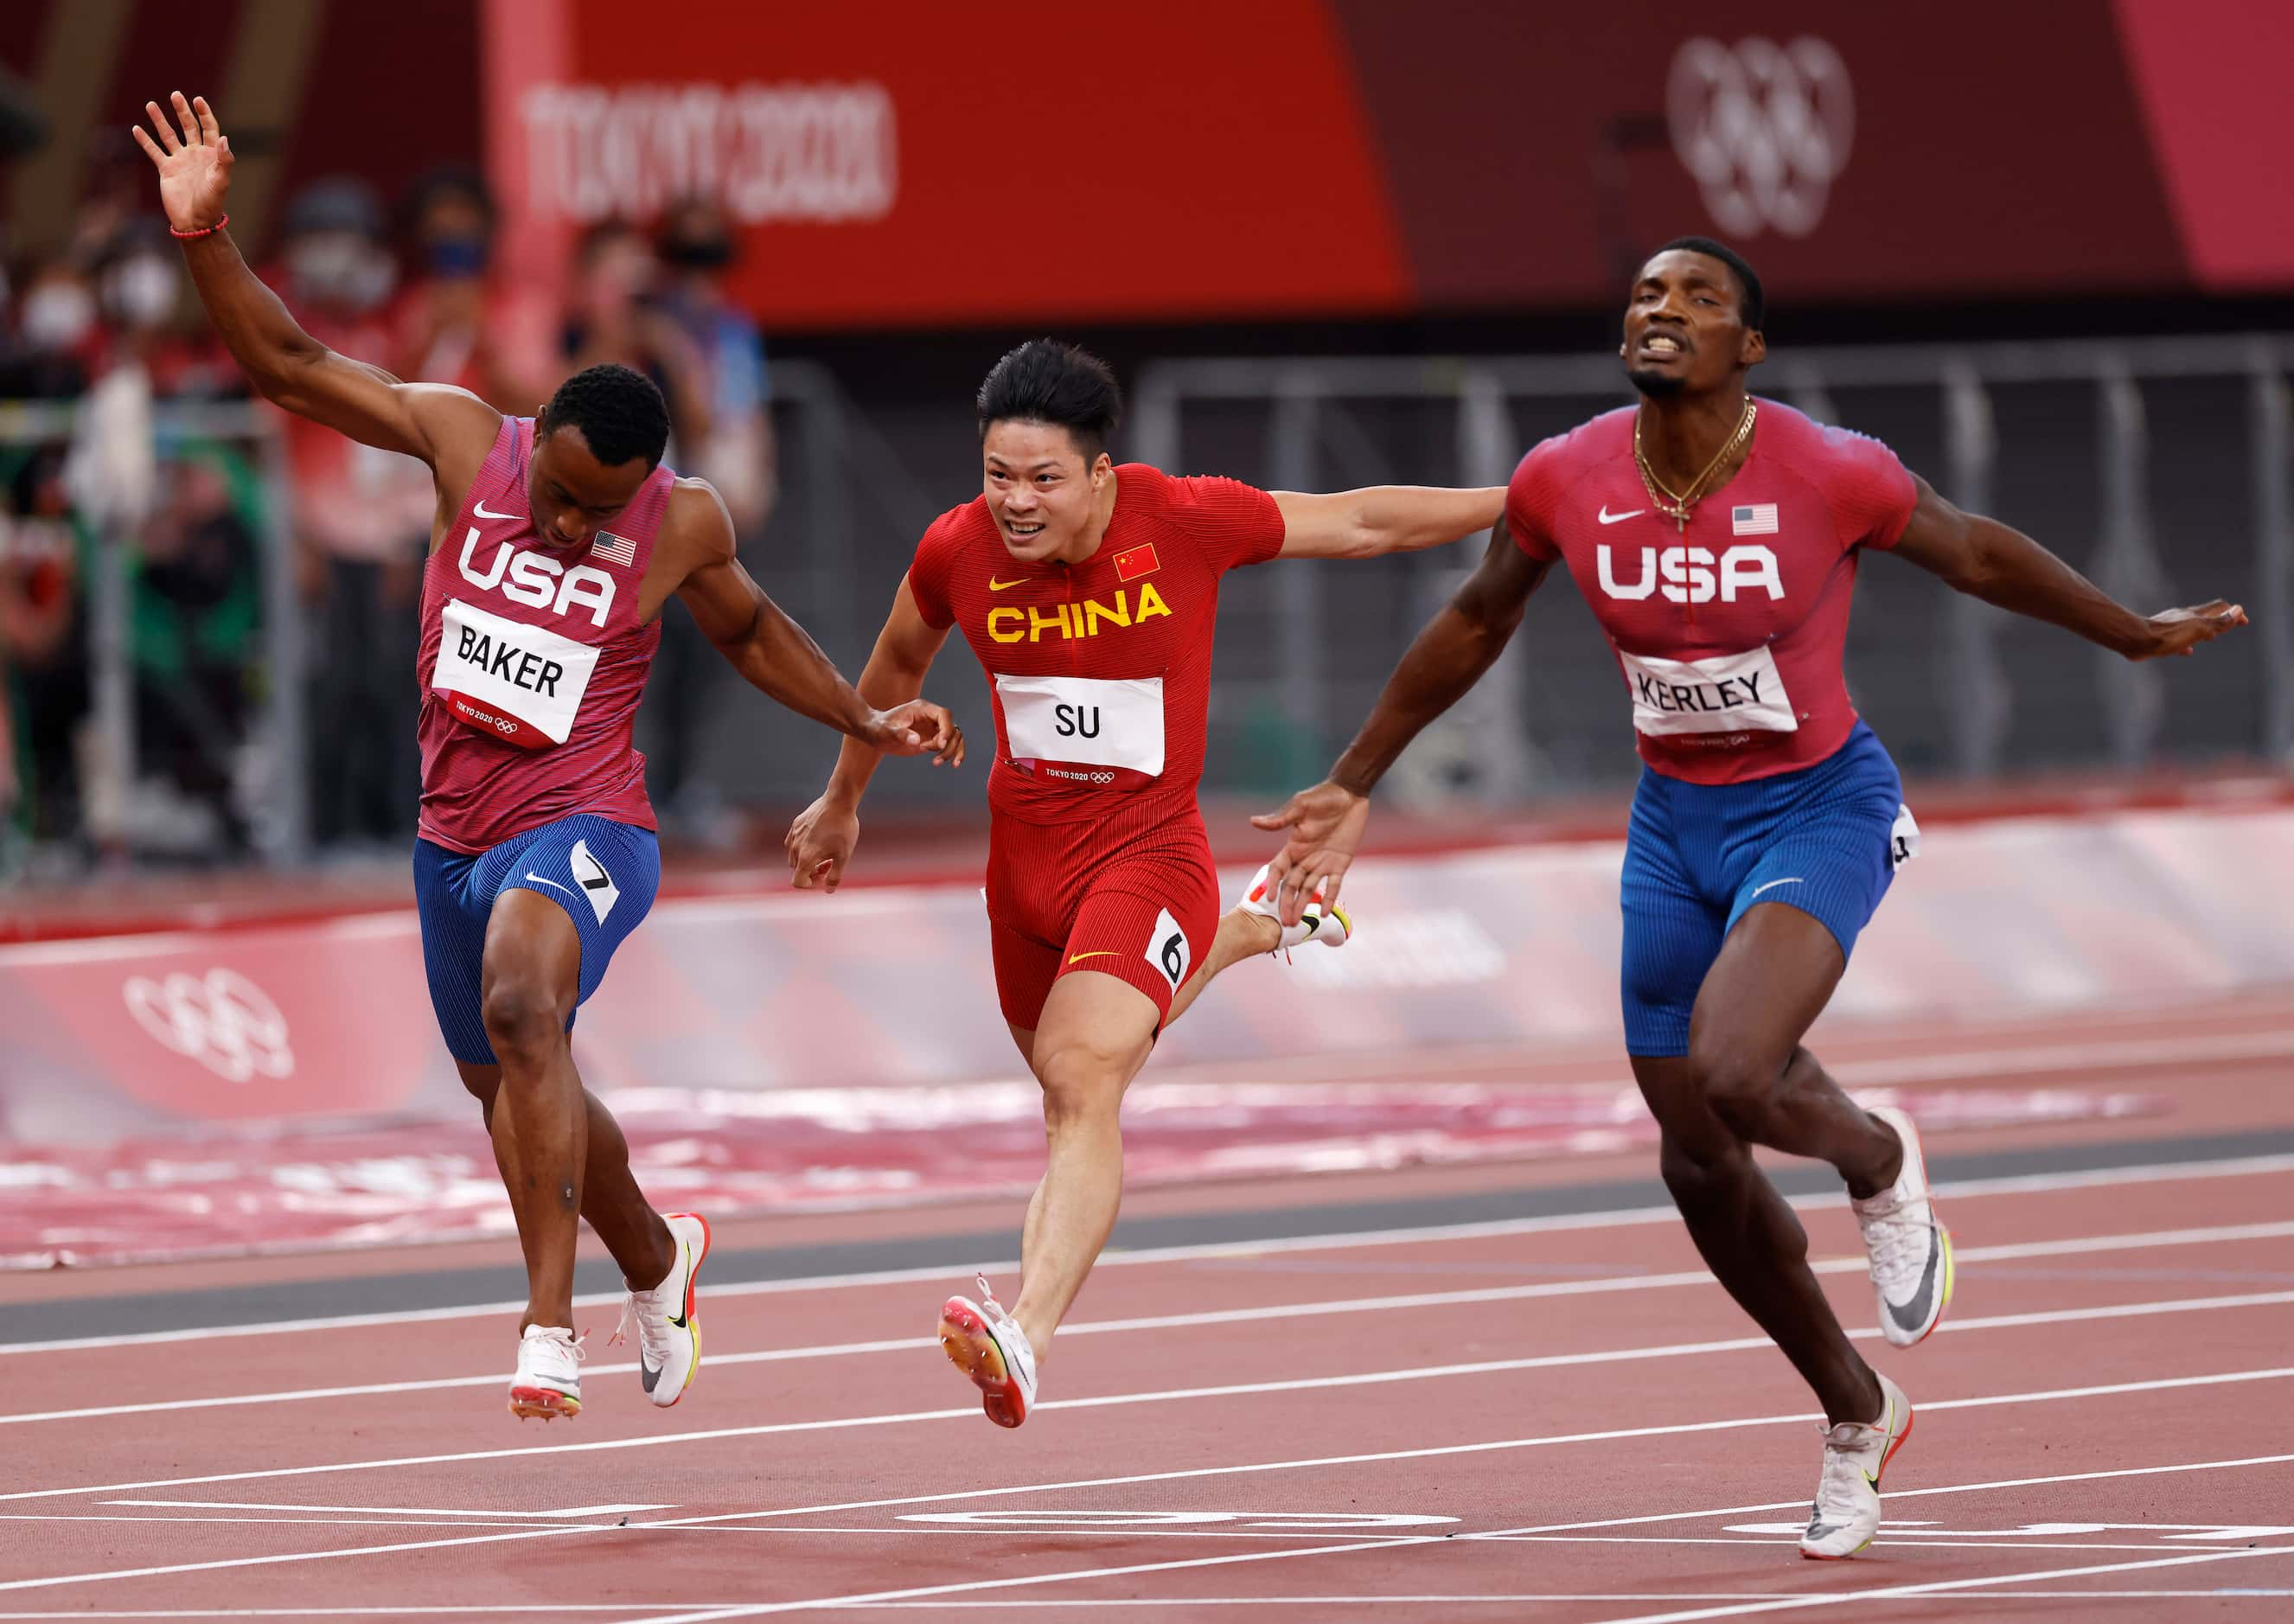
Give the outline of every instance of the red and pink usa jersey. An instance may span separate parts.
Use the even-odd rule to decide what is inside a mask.
[[[612,527],[575,550],[543,546],[533,526],[526,487],[534,428],[532,419],[505,419],[495,444],[425,572],[418,678],[422,691],[420,836],[463,854],[474,854],[547,822],[585,812],[651,829],[657,826],[645,788],[643,756],[632,745],[633,721],[660,634],[659,620],[639,620],[639,591],[676,476],[659,465]]]
[[[1203,768],[1218,584],[1227,570],[1273,559],[1286,538],[1281,512],[1267,493],[1224,477],[1174,477],[1143,464],[1119,466],[1115,509],[1099,549],[1081,564],[1017,562],[1005,547],[982,497],[945,514],[924,534],[907,580],[923,620],[938,629],[957,624],[990,678],[998,747],[988,786],[991,810],[1036,823],[1066,822],[1140,804],[1127,798],[1153,791],[1192,799]]]
[[[1521,461],[1509,485],[1507,512],[1513,537],[1531,558],[1564,560],[1619,657],[1642,758],[1654,770],[1688,781],[1714,784],[1753,779],[1811,765],[1839,750],[1857,721],[1844,682],[1843,656],[1859,546],[1893,547],[1909,522],[1916,499],[1914,479],[1885,445],[1761,399],[1751,453],[1732,480],[1697,502],[1684,532],[1654,508],[1632,455],[1634,408],[1619,408],[1537,445]]]

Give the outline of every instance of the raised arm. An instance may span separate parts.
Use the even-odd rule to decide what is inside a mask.
[[[1366,827],[1370,791],[1423,728],[1460,698],[1489,668],[1519,625],[1527,600],[1550,569],[1550,562],[1532,559],[1517,547],[1501,514],[1482,563],[1414,640],[1387,683],[1367,720],[1324,782],[1293,796],[1280,812],[1252,819],[1260,829],[1289,831],[1289,842],[1270,867],[1283,923],[1296,923],[1304,902],[1318,889],[1333,903]]]
[[[499,426],[500,414],[465,391],[437,386],[404,384],[378,367],[340,355],[304,331],[279,299],[248,267],[224,226],[232,155],[207,102],[173,94],[174,123],[154,102],[145,106],[157,136],[139,125],[132,132],[158,169],[163,207],[181,245],[195,287],[217,332],[256,388],[273,403],[370,445],[417,457],[435,468],[443,443],[472,445],[481,458]]]
[[[1504,510],[1505,487],[1459,488],[1386,486],[1325,494],[1271,492],[1285,522],[1285,537],[1278,558],[1362,559],[1440,546],[1491,526]]]
[[[858,809],[882,755],[856,739],[846,741],[826,790],[793,824],[784,842],[795,886],[807,889],[818,883],[834,894],[859,837]],[[905,575],[896,593],[893,607],[863,672],[858,689],[866,702],[890,708],[915,699],[949,631],[925,622]],[[953,742],[934,759],[960,766],[965,751],[960,730],[952,729]]]
[[[2222,600],[2145,616],[2124,607],[2032,538],[1997,520],[1960,510],[1916,476],[1917,503],[1894,552],[1939,576],[1956,589],[2021,615],[2060,626],[2134,661],[2192,653],[2197,646],[2248,622],[2243,608]]]

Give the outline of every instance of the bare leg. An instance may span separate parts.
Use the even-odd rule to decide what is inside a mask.
[[[587,1152],[583,1164],[581,1216],[601,1238],[632,1289],[648,1290],[665,1278],[674,1261],[674,1244],[660,1214],[648,1204],[631,1172],[627,1145],[616,1122],[593,1094],[582,1090],[587,1119]],[[465,1087],[479,1102],[490,1135],[493,1130],[494,1106],[501,1078],[501,1066],[457,1063]],[[510,1170],[497,1152],[497,1161],[507,1183]]]
[[[1166,1027],[1175,1022],[1215,977],[1242,959],[1275,951],[1281,940],[1281,926],[1276,920],[1235,909],[1221,917],[1211,948],[1186,981],[1175,992],[1162,1024]]]
[[[1847,1337],[1806,1261],[1806,1231],[1750,1154],[1758,1143],[1830,1162],[1859,1194],[1884,1186],[1894,1178],[1902,1150],[1893,1135],[1841,1092],[1799,1042],[1837,985],[1845,960],[1829,931],[1812,917],[1786,905],[1766,904],[1749,910],[1731,933],[1698,992],[1686,1057],[1634,1057],[1635,1077],[1663,1131],[1662,1172],[1701,1254],[1729,1293],[1777,1344],[1817,1393],[1830,1421],[1869,1423],[1883,1403],[1875,1375]]]
[[[1021,1291],[1013,1310],[1040,1361],[1110,1233],[1119,1209],[1123,1172],[1119,1112],[1123,1092],[1151,1054],[1158,1019],[1154,1001],[1116,976],[1079,971],[1056,982],[1038,1022],[1029,1053],[1044,1095],[1047,1147],[1047,1171],[1032,1200],[1023,1236]]]
[[[489,1123],[498,1164],[512,1205],[529,1277],[529,1302],[521,1325],[571,1326],[573,1272],[588,1144],[588,1115],[564,1024],[577,999],[582,943],[572,921],[556,902],[523,888],[508,891],[494,903],[482,960],[481,1004],[483,1024],[500,1065],[500,1079]]]
[[[1864,1198],[1891,1186],[1900,1169],[1902,1147],[1893,1132],[1848,1098],[1800,1041],[1830,999],[1846,966],[1837,942],[1819,919],[1789,905],[1768,902],[1748,910],[1729,934],[1702,986],[1692,1016],[1689,1055],[1711,1107],[1743,1140],[1831,1163],[1846,1179],[1851,1196]]]

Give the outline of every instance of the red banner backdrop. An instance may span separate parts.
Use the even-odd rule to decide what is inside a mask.
[[[749,233],[741,291],[775,323],[854,325],[1089,318],[1289,315],[1580,303],[1612,295],[1618,255],[1682,230],[1719,232],[1749,249],[1784,298],[1856,298],[2294,284],[2294,212],[2256,206],[2274,194],[2271,70],[2294,56],[2294,10],[2217,0],[2074,0],[2047,7],[1934,0],[1910,27],[1895,9],[1775,0],[1719,19],[1688,0],[1621,0],[1598,8],[1496,7],[1473,0],[1269,0],[1242,8],[1200,0],[1115,10],[1026,0],[980,15],[908,0],[872,7],[866,29],[834,8],[698,7],[671,28],[640,29],[614,0],[494,0],[529,38],[547,13],[565,48],[493,52],[488,78],[495,164],[530,222],[547,227],[620,216],[645,218],[688,191],[717,196]]]

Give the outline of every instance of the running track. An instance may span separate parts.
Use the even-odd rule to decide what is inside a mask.
[[[2294,1413],[2294,1157],[2282,1057],[2209,1062],[2195,1114],[2094,1133],[1956,1135],[1930,1144],[1960,1249],[1960,1293],[1943,1331],[1918,1350],[1875,1355],[1914,1398],[1918,1430],[1889,1473],[1889,1527],[1862,1560],[1810,1565],[1792,1550],[1818,1460],[1808,1395],[1703,1271],[1641,1157],[1520,1171],[1479,1168],[1156,1195],[1132,1206],[1129,1248],[1101,1269],[1054,1351],[1039,1413],[1016,1434],[990,1427],[928,1335],[939,1298],[965,1277],[944,1261],[948,1238],[1009,1228],[1010,1204],[728,1228],[703,1284],[708,1360],[687,1400],[666,1414],[644,1407],[606,1301],[580,1310],[593,1351],[578,1422],[520,1425],[501,1414],[508,1310],[468,1307],[472,1274],[425,1252],[76,1277],[0,1293],[0,1618],[571,1619],[651,1624],[842,1612],[1045,1619],[1322,1619],[1375,1606],[1385,1619],[1665,1621],[1773,1616],[1856,1599],[1862,1619],[2282,1618],[2294,1594],[2294,1444],[2268,1418]],[[1852,1222],[1821,1179],[1794,1172],[1815,1256],[1846,1322],[1876,1342]],[[788,1283],[789,1260],[837,1243],[886,1267]],[[324,1318],[292,1318],[331,1272]],[[372,1311],[338,1311],[346,1271]]]

